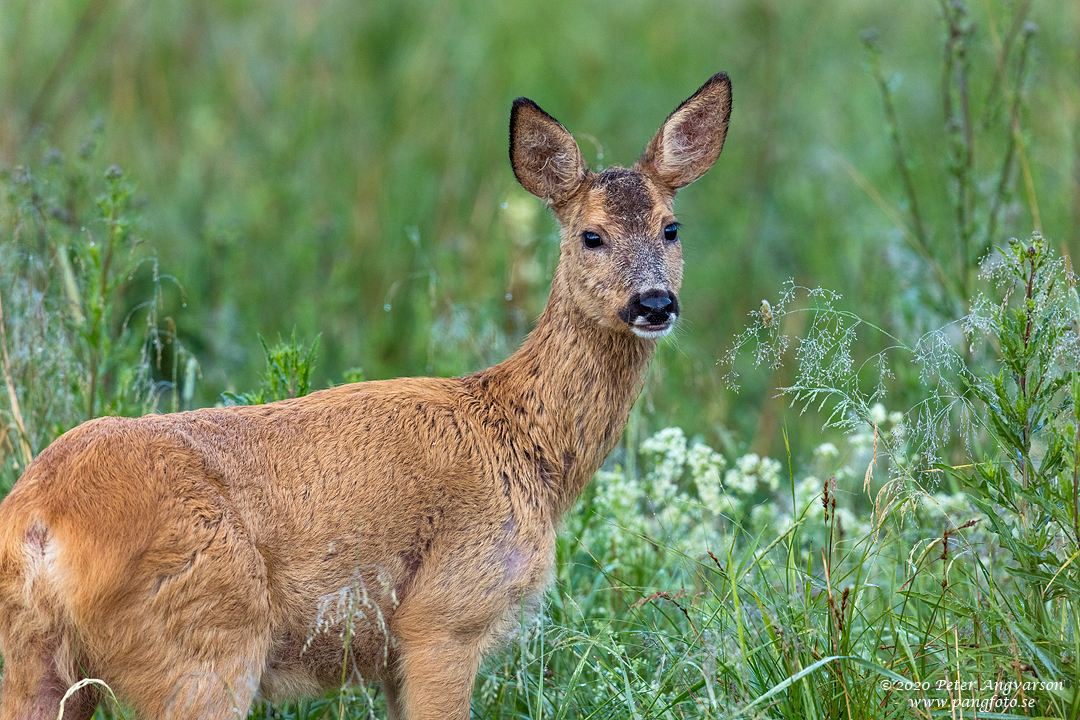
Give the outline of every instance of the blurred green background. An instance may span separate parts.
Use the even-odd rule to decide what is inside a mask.
[[[664,117],[713,73],[725,69],[733,81],[734,109],[724,154],[711,172],[681,193],[677,203],[686,261],[681,328],[659,353],[642,405],[648,426],[681,425],[719,448],[734,442],[762,452],[782,453],[783,407],[770,389],[791,380],[768,371],[744,373],[742,393],[728,391],[718,361],[764,297],[773,300],[787,279],[840,292],[845,308],[905,339],[935,320],[922,295],[934,280],[899,228],[909,210],[863,30],[876,27],[881,71],[892,94],[930,242],[947,257],[955,240],[953,186],[942,67],[947,32],[939,2],[733,0],[706,2],[626,0],[615,2],[268,0],[158,0],[4,0],[0,5],[0,165],[37,165],[50,147],[72,156],[99,121],[104,129],[98,159],[121,166],[143,199],[141,234],[179,285],[167,285],[164,308],[202,369],[195,404],[213,404],[223,390],[251,388],[265,361],[255,334],[321,338],[315,386],[341,381],[345,370],[361,365],[367,378],[470,372],[502,359],[514,350],[542,308],[558,251],[554,223],[539,202],[517,186],[507,160],[507,120],[512,99],[527,95],[571,129],[591,165],[631,164]],[[994,243],[1040,228],[1060,251],[1080,248],[1080,14],[1077,2],[971,1],[968,54],[975,200],[995,194],[1008,138],[1022,140]],[[1008,86],[1019,73],[1016,56],[1025,21],[1037,25],[1023,71],[1017,135],[1012,135]]]

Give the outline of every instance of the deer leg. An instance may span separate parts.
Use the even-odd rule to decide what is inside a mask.
[[[57,670],[55,659],[51,654],[42,654],[35,658],[20,654],[12,653],[4,667],[1,697],[3,701],[0,716],[3,720],[53,720],[58,717],[63,702],[63,720],[90,720],[100,700],[100,691],[94,686],[83,686],[64,698],[69,686]]]
[[[214,627],[202,628],[189,626],[169,629],[164,622],[156,622],[143,630],[150,652],[141,653],[129,646],[130,653],[122,658],[112,658],[111,673],[103,676],[106,681],[116,678],[110,685],[122,701],[131,705],[141,720],[160,720],[196,718],[214,720],[246,718],[258,690],[270,641],[269,630],[253,624],[231,628]]]
[[[399,702],[400,698],[400,690],[399,683],[396,677],[388,675],[382,682],[382,687],[386,700],[388,720],[403,720],[403,716],[401,711]]]
[[[407,720],[468,720],[473,686],[481,659],[477,644],[446,637],[411,643],[402,649],[399,668],[401,677],[399,702]]]
[[[92,685],[84,686],[64,698],[69,688],[83,677],[77,647],[77,633],[55,613],[52,606],[39,607],[0,599],[0,618],[5,619],[0,631],[0,649],[4,657],[2,682],[0,686],[0,720],[54,720],[58,716],[63,701],[65,720],[90,720],[100,699],[99,689]]]
[[[229,675],[231,681],[213,671],[190,673],[174,683],[165,705],[163,717],[168,719],[193,718],[210,718],[224,720],[231,718],[246,718],[258,687],[259,678],[249,671],[245,673],[236,668]]]
[[[112,604],[107,615],[99,610],[84,635],[87,643],[95,648],[102,679],[109,682],[116,694],[135,709],[138,717],[148,720],[194,718],[219,720],[245,718],[259,688],[271,646],[270,601],[263,558],[249,538],[226,520],[200,529],[197,523],[178,522],[179,554],[168,545],[172,536],[162,532],[163,540],[144,555],[135,575],[130,580],[125,602]]]

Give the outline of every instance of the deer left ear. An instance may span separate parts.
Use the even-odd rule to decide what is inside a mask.
[[[556,120],[527,98],[518,98],[513,105],[510,123],[510,157],[513,170],[521,185],[531,193],[542,199],[550,206],[558,206],[574,194],[588,175],[587,165],[572,135]]]
[[[636,165],[640,170],[651,174],[674,191],[691,183],[703,175],[718,159],[724,144],[732,106],[730,79],[722,72],[713,76],[695,93],[675,110],[662,125],[649,143]]]

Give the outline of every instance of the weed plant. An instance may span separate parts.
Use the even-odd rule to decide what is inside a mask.
[[[265,340],[260,334],[258,338],[266,358],[266,369],[261,377],[260,387],[255,391],[238,394],[230,392],[222,393],[226,405],[254,405],[303,396],[311,391],[311,375],[314,367],[318,349],[318,336],[306,350],[301,342],[297,341],[295,328],[289,341],[280,340],[272,348],[266,344]]]
[[[139,211],[134,188],[114,164],[103,171],[93,163],[100,131],[98,127],[84,142],[76,157],[66,158],[53,147],[45,150],[36,166],[18,166],[0,173],[0,360],[4,390],[0,408],[0,489],[7,491],[28,462],[58,435],[81,422],[100,415],[139,415],[161,407],[174,410],[189,405],[198,367],[174,336],[172,317],[159,317],[163,283],[173,279],[159,274],[157,259],[137,235]]]
[[[834,628],[833,652],[856,655],[826,669],[843,682],[816,691],[866,708],[866,718],[878,711],[929,716],[932,711],[1005,712],[1005,716],[1074,717],[1077,711],[1077,580],[1076,443],[1078,423],[1073,387],[1080,377],[1080,305],[1074,297],[1076,276],[1036,232],[1029,243],[1015,242],[984,261],[981,276],[990,286],[974,298],[971,313],[909,346],[897,343],[861,364],[851,354],[855,333],[868,330],[892,343],[896,340],[837,307],[839,297],[819,290],[807,292],[816,303],[808,309],[790,310],[787,298],[777,303],[768,322],[758,318],[741,338],[765,361],[773,361],[785,341],[779,330],[792,313],[810,313],[809,332],[798,341],[796,384],[782,390],[795,402],[829,408],[826,423],[847,429],[853,450],[873,450],[854,463],[866,468],[863,487],[872,503],[862,522],[844,517],[836,506],[836,478],[852,477],[854,467],[838,471],[822,490],[824,518],[832,524],[819,553],[796,556],[808,582],[822,588]],[[902,356],[919,370],[926,400],[905,412],[887,413],[879,403],[895,379],[887,368]],[[788,545],[789,554],[808,528],[805,514]],[[865,367],[872,367],[870,388],[864,388]],[[852,708],[833,707],[845,716],[859,716]],[[829,650],[821,645],[801,665]],[[762,539],[791,524],[787,519]],[[947,482],[954,492],[935,491]],[[882,686],[870,691],[875,674]]]

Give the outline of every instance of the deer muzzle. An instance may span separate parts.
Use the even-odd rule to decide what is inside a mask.
[[[650,339],[657,339],[669,333],[679,315],[679,305],[676,295],[668,290],[652,289],[634,296],[620,314],[623,320],[627,322],[633,332],[640,337]]]

